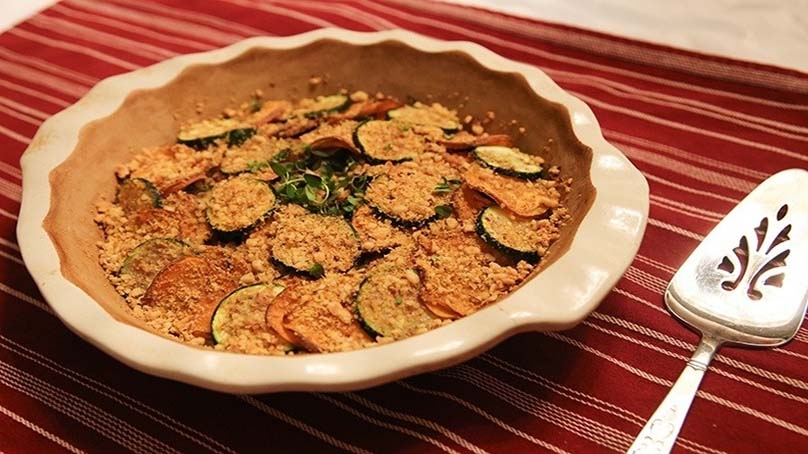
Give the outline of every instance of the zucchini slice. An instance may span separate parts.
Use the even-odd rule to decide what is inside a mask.
[[[117,189],[116,200],[119,206],[128,214],[152,208],[160,208],[162,205],[162,198],[158,189],[149,181],[143,178],[127,178],[120,183]]]
[[[274,193],[268,184],[252,177],[248,174],[243,174],[220,182],[213,186],[208,195],[207,200],[206,217],[212,228],[216,231],[225,233],[242,232],[254,226],[266,216],[275,206],[276,198]]]
[[[203,150],[214,144],[216,141],[225,140],[229,147],[237,146],[241,144],[249,138],[256,132],[255,128],[251,126],[234,119],[224,118],[219,119],[205,120],[187,125],[181,128],[177,136],[177,142],[198,150]]]
[[[424,138],[414,133],[406,124],[392,121],[376,120],[370,120],[359,125],[353,132],[353,141],[359,150],[373,163],[394,162],[399,162],[411,160],[417,157],[425,148]]]
[[[211,330],[214,343],[225,350],[243,353],[266,352],[281,354],[285,353],[293,349],[293,345],[278,335],[266,322],[265,316],[268,306],[272,304],[276,296],[285,289],[281,285],[255,284],[236,289],[222,299],[215,310],[211,319]]]
[[[399,108],[388,111],[388,118],[405,123],[418,125],[438,127],[446,132],[453,132],[460,129],[460,123],[455,113],[442,106],[435,104],[431,106],[419,103],[412,105],[406,105]]]
[[[361,323],[371,335],[397,340],[425,332],[441,322],[419,302],[420,277],[414,269],[391,265],[377,268],[367,276],[360,286],[356,299],[357,313]]]
[[[452,190],[447,191],[435,190],[445,184],[443,177],[427,172],[411,165],[393,167],[390,171],[375,178],[369,183],[365,195],[365,201],[379,215],[402,227],[420,227],[439,218],[451,213],[450,203]]]
[[[331,352],[353,350],[370,345],[373,341],[360,325],[355,314],[354,298],[361,279],[359,273],[330,274],[322,279],[309,282],[297,287],[298,299],[301,303],[292,306],[283,318],[284,327],[292,332],[304,348],[310,352]]]
[[[192,254],[192,250],[189,245],[180,240],[172,238],[154,238],[138,244],[126,257],[120,269],[119,274],[127,288],[144,290],[148,288],[155,276],[167,265],[181,258]]]
[[[476,226],[476,231],[485,242],[496,249],[517,260],[522,260],[534,264],[540,260],[539,249],[542,249],[541,232],[535,219],[519,217],[497,206],[493,205],[486,208],[478,215]]]
[[[498,173],[505,175],[523,179],[532,180],[538,179],[542,177],[544,172],[542,165],[543,160],[541,158],[524,153],[517,148],[501,146],[478,146],[472,152],[473,156],[481,163]]]
[[[334,95],[320,96],[310,102],[304,104],[294,111],[292,115],[301,116],[306,118],[313,119],[327,115],[331,113],[343,111],[349,106],[351,102],[348,96],[343,94],[332,94]]]
[[[309,213],[280,220],[277,224],[277,233],[272,242],[270,252],[273,259],[281,264],[298,272],[308,273],[315,278],[334,272],[345,272],[353,267],[360,255],[359,241],[351,225],[342,217]]]

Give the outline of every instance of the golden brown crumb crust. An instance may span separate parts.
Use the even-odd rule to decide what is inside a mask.
[[[562,200],[571,181],[561,179],[558,168],[551,167],[546,180],[529,181],[499,175],[475,162],[468,150],[481,145],[513,146],[513,137],[487,133],[479,122],[460,122],[456,112],[438,104],[405,104],[380,94],[342,92],[329,99],[263,100],[258,92],[254,100],[225,110],[222,117],[184,125],[186,134],[232,125],[251,129],[250,135],[232,143],[227,133],[196,150],[180,143],[148,148],[115,169],[119,182],[139,177],[153,185],[160,197],[159,205],[144,199],[125,208],[118,201],[98,200],[95,219],[104,236],[98,244],[100,263],[118,292],[126,299],[132,314],[160,334],[195,345],[250,354],[292,354],[354,350],[423,333],[502,299],[527,278],[536,267],[492,249],[475,230],[475,221],[484,208],[495,204],[524,220],[505,233],[514,244],[535,249],[541,257],[554,242],[568,217]],[[354,139],[357,129],[364,127],[374,160],[362,155]],[[317,111],[328,102],[345,98],[349,104]],[[403,108],[398,119],[386,120],[389,110]],[[139,262],[130,258],[139,247],[142,254]],[[145,252],[150,241],[159,246]],[[131,268],[121,272],[128,259]]]

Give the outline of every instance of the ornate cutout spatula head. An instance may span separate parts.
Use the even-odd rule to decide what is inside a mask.
[[[666,304],[671,313],[702,334],[701,341],[684,371],[630,448],[631,453],[660,453],[670,452],[706,369],[717,349],[725,342],[750,346],[778,346],[792,339],[801,325],[808,303],[808,181],[808,170],[790,169],[773,175],[754,190],[721,221],[700,244],[675,274],[665,293]]]

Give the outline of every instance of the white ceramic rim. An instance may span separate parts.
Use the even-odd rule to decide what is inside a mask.
[[[41,292],[59,318],[74,332],[120,361],[146,373],[225,392],[256,393],[295,390],[337,391],[364,388],[457,363],[484,351],[509,336],[526,330],[557,330],[572,327],[592,312],[617,282],[636,255],[648,219],[648,183],[626,157],[604,139],[592,111],[581,101],[565,92],[540,70],[528,65],[508,60],[474,43],[438,40],[402,30],[366,33],[327,28],[289,37],[254,37],[218,50],[176,57],[143,69],[102,80],[80,101],[44,122],[21,159],[23,174],[23,193],[17,233],[23,259]],[[290,49],[328,38],[362,46],[395,39],[424,52],[463,51],[491,70],[522,73],[533,90],[543,98],[565,105],[569,111],[575,136],[594,151],[590,179],[598,192],[567,253],[521,288],[497,304],[431,332],[405,340],[353,352],[276,357],[253,356],[193,348],[134,327],[116,320],[88,295],[61,275],[58,253],[42,225],[50,205],[49,173],[66,159],[78,143],[78,132],[87,122],[113,114],[132,90],[158,88],[175,78],[183,69],[192,64],[225,62],[254,47]]]

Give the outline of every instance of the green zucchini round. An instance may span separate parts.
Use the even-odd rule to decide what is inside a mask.
[[[540,260],[539,249],[541,245],[538,232],[534,225],[534,219],[528,218],[521,218],[509,213],[497,206],[493,205],[482,210],[478,216],[476,224],[476,232],[486,243],[510,257],[517,260],[523,260],[529,263],[536,263]]]
[[[274,298],[284,290],[283,286],[278,285],[254,284],[236,289],[223,298],[219,303],[214,312],[211,319],[211,330],[214,343],[226,350],[252,354],[251,350],[284,353],[292,350],[294,346],[283,339],[266,324],[265,315],[268,306],[273,302]]]
[[[387,115],[389,119],[396,120],[406,124],[411,124],[437,127],[448,133],[456,131],[460,129],[460,124],[455,114],[450,111],[443,109],[437,109],[433,107],[421,104],[416,105],[406,105],[399,108],[388,111]]]
[[[158,189],[149,181],[143,178],[127,178],[121,182],[118,186],[116,194],[116,203],[123,209],[125,213],[134,213],[143,210],[153,208],[160,208],[162,205],[162,198]]]
[[[451,214],[451,191],[436,191],[444,184],[444,178],[423,171],[413,166],[395,166],[387,173],[374,178],[368,185],[365,194],[365,202],[380,216],[391,221],[396,225],[403,227],[420,227],[428,223]]]
[[[356,308],[361,325],[373,336],[381,336],[391,339],[400,339],[412,336],[426,331],[439,323],[439,319],[420,303],[419,299],[420,283],[420,278],[415,270],[393,265],[378,268],[371,272],[363,281],[356,296]]]
[[[216,183],[210,191],[207,200],[206,217],[209,224],[215,231],[223,233],[234,233],[243,232],[259,223],[275,207],[276,197],[270,186],[264,182],[256,179],[247,174],[242,174],[235,177]]]
[[[521,151],[517,148],[506,147],[502,146],[478,146],[472,151],[472,155],[483,165],[500,174],[527,180],[535,180],[543,177],[544,170],[540,163],[536,161],[535,157]]]
[[[425,144],[423,138],[415,133],[409,128],[402,128],[403,123],[381,120],[369,120],[358,125],[353,134],[353,140],[358,149],[372,162],[376,163],[391,162],[399,162],[411,160],[418,156],[423,151]]]
[[[359,241],[351,225],[342,217],[308,213],[285,221],[278,225],[278,232],[274,238],[270,250],[272,259],[282,265],[298,272],[305,273],[315,278],[319,278],[326,274],[334,272],[345,272],[354,266],[360,255]]]
[[[144,290],[148,288],[155,276],[167,265],[178,259],[192,254],[192,247],[182,241],[174,238],[154,238],[145,241],[136,246],[126,257],[119,271],[119,275],[126,288]]]
[[[240,145],[255,133],[255,128],[244,124],[238,120],[226,118],[218,118],[220,119],[205,120],[195,123],[187,125],[181,128],[177,136],[177,142],[198,150],[203,150],[220,140],[224,140],[230,148],[231,147]]]
[[[333,94],[319,97],[310,104],[306,105],[300,110],[295,113],[306,118],[313,119],[333,113],[343,111],[350,105],[351,101],[347,95],[341,94]]]

